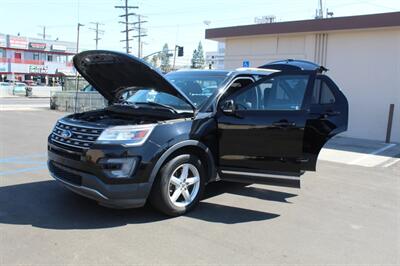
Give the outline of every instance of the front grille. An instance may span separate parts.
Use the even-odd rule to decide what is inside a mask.
[[[61,167],[55,164],[54,162],[50,161],[49,164],[49,170],[58,178],[67,182],[75,185],[80,186],[82,185],[82,177],[79,175],[66,170],[65,169],[64,167]]]
[[[103,130],[102,128],[90,127],[83,126],[79,125],[70,124],[59,120],[54,128],[51,135],[51,141],[58,146],[71,148],[74,150],[81,151],[87,149],[89,149],[92,144],[99,136]]]

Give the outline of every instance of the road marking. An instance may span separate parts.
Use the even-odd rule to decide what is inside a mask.
[[[393,161],[389,162],[386,164],[382,166],[382,167],[386,168],[391,166],[395,164],[400,161],[400,158],[397,159],[396,159]]]
[[[46,158],[46,153],[36,153],[34,154],[24,155],[20,156],[16,156],[6,157],[0,158],[0,164],[4,165],[11,164],[20,164],[25,165],[25,168],[24,168],[9,170],[0,171],[0,176],[11,175],[20,173],[37,171],[42,170],[47,168],[47,162],[42,160]],[[30,168],[26,166],[31,165]],[[37,166],[32,166],[32,165],[36,165]],[[10,167],[11,169],[14,167]]]
[[[16,156],[0,158],[0,163],[17,162],[15,161],[23,160],[29,158],[42,158],[46,157],[47,154],[45,153],[34,153],[36,154],[24,155],[20,156]]]
[[[351,165],[359,164],[362,161],[366,159],[371,158],[371,156],[376,155],[386,150],[396,146],[398,144],[391,143],[393,144],[389,144],[368,154],[362,156],[354,160],[349,162],[348,164]],[[390,158],[391,157],[388,157],[388,161]]]
[[[47,169],[47,166],[45,165],[41,166],[27,168],[24,168],[15,170],[1,171],[0,172],[0,176],[16,174],[20,173],[29,172],[37,171]]]

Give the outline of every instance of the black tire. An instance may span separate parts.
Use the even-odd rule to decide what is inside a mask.
[[[197,205],[203,194],[205,185],[205,171],[203,165],[201,161],[197,156],[190,154],[183,154],[172,158],[167,162],[164,165],[159,172],[154,182],[151,193],[149,199],[152,206],[161,212],[169,216],[178,216],[183,214],[191,210]],[[171,201],[170,196],[170,179],[174,171],[178,168],[184,164],[191,164],[196,167],[200,177],[199,184],[199,189],[197,194],[191,203],[186,206],[177,206]]]

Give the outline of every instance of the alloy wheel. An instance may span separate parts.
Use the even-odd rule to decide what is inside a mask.
[[[196,197],[199,191],[200,185],[200,175],[198,169],[194,165],[189,163],[185,163],[178,166],[171,174],[168,187],[169,191],[169,197],[172,203],[173,204],[178,207],[185,207],[192,203]]]

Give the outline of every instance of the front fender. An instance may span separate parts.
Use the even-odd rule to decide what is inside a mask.
[[[208,176],[208,181],[214,181],[216,178],[216,171],[215,162],[211,152],[209,148],[205,145],[199,141],[195,140],[185,140],[175,144],[166,150],[160,157],[155,164],[151,172],[149,180],[152,184],[153,183],[159,171],[166,161],[171,154],[180,149],[184,148],[188,148],[192,147],[199,148],[204,151],[205,156],[207,160],[208,169],[206,169]]]

